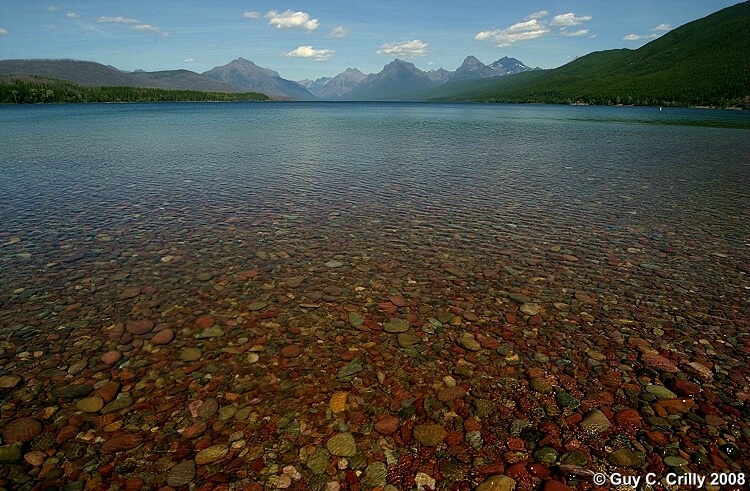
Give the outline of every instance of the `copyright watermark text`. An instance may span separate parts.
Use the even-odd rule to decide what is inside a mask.
[[[676,474],[678,473],[669,473],[662,475],[651,473],[639,476],[616,473],[607,474],[603,473],[596,473],[593,478],[594,484],[601,486],[605,485],[620,486],[631,486],[635,489],[644,484],[653,486],[658,483],[664,483],[668,485],[677,485],[691,487],[697,489],[703,489],[707,486],[744,485],[748,482],[747,476],[743,473],[730,473],[717,472],[706,475],[694,473]]]

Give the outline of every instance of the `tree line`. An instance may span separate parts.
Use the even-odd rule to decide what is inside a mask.
[[[252,92],[240,93],[209,92],[190,90],[171,90],[154,88],[109,86],[95,87],[83,86],[60,80],[38,78],[26,80],[18,79],[0,80],[0,103],[23,104],[54,103],[99,102],[194,102],[266,101],[270,98],[264,94]]]

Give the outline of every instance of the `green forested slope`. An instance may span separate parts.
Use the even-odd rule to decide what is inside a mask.
[[[516,75],[484,81],[480,84],[446,84],[430,96],[444,100],[466,100],[492,102],[525,102],[702,106],[733,106],[750,107],[750,2],[744,2],[678,28],[636,50],[621,49],[591,53],[557,69]]]

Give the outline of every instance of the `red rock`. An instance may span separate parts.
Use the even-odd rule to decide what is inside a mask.
[[[41,423],[34,418],[24,417],[12,421],[3,428],[2,435],[4,443],[8,444],[29,442],[30,441],[40,434],[43,428]]]
[[[120,387],[120,383],[116,381],[110,381],[95,392],[106,402],[111,402],[115,397],[119,391]]]
[[[212,317],[206,316],[201,316],[196,319],[196,326],[202,329],[206,329],[211,327],[214,325],[215,321]]]
[[[543,491],[574,491],[570,487],[564,484],[557,481],[551,480],[546,481],[544,486]]]
[[[637,429],[642,426],[642,421],[640,415],[637,410],[631,409],[625,409],[615,414],[614,419],[617,424],[624,427],[632,428]]]
[[[531,476],[542,479],[548,477],[551,473],[550,469],[546,465],[539,463],[533,463],[528,466],[528,470]]]
[[[514,451],[526,451],[525,443],[523,439],[518,437],[509,437],[506,442],[508,449]]]
[[[168,328],[158,332],[152,337],[151,342],[154,345],[164,345],[169,343],[175,338],[175,334],[174,329]]]
[[[675,378],[671,388],[677,395],[693,397],[694,398],[699,396],[701,391],[700,386],[692,382],[683,379]]]
[[[397,308],[397,306],[390,302],[385,302],[378,305],[377,308],[379,311],[387,313],[392,315],[396,312]]]
[[[375,430],[384,435],[390,435],[396,432],[400,421],[398,417],[393,416],[389,415],[385,415],[380,417],[374,426]]]
[[[299,356],[301,352],[300,346],[295,344],[285,346],[280,352],[280,355],[285,358],[293,358]]]
[[[665,409],[668,414],[683,414],[688,412],[695,406],[695,402],[691,399],[660,399],[657,404]]]
[[[646,440],[653,446],[658,447],[662,447],[668,444],[670,440],[666,436],[659,432],[655,431],[647,431],[646,434]]]
[[[101,362],[107,365],[113,365],[122,358],[122,354],[120,351],[113,350],[103,354],[100,358]]]
[[[391,303],[398,307],[405,307],[407,304],[406,300],[401,296],[390,296],[389,299]]]
[[[71,425],[65,425],[60,431],[56,439],[56,443],[62,443],[72,438],[79,432],[79,428],[75,426]]]
[[[145,483],[141,478],[136,477],[134,478],[130,478],[126,480],[123,484],[121,489],[124,491],[138,491],[142,489]]]
[[[648,367],[658,371],[663,371],[673,373],[679,372],[679,369],[674,363],[667,359],[656,353],[651,352],[647,352],[642,354],[641,361]]]
[[[106,441],[102,446],[100,450],[101,454],[110,454],[125,450],[129,450],[139,445],[143,442],[143,437],[138,434],[121,434]]]
[[[154,323],[150,320],[146,319],[140,320],[132,320],[127,322],[126,327],[127,332],[137,335],[142,335],[147,333],[151,331],[154,327]]]
[[[523,480],[527,480],[531,477],[526,469],[526,461],[521,462],[517,463],[506,469],[505,475],[517,481]]]

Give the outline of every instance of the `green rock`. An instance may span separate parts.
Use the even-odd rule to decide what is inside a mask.
[[[470,351],[478,351],[481,349],[481,345],[479,344],[471,333],[463,333],[461,337],[458,339],[457,343],[462,347]]]
[[[674,399],[678,397],[676,394],[665,387],[660,385],[655,385],[651,384],[646,386],[646,391],[651,394],[655,396],[659,399]]]
[[[607,418],[600,410],[593,410],[581,421],[580,426],[585,433],[589,435],[596,435],[603,432],[611,426],[611,422]]]
[[[306,465],[314,475],[323,475],[328,465],[329,461],[330,454],[325,448],[321,447],[317,447],[310,455],[307,460]]]
[[[516,481],[507,476],[499,475],[495,475],[490,477],[476,487],[474,491],[513,491],[516,485]]]
[[[557,461],[558,456],[558,452],[550,447],[542,447],[534,452],[533,456],[537,461],[548,465],[552,464]]]
[[[369,464],[362,475],[361,482],[366,488],[381,487],[386,486],[387,470],[386,464],[382,462],[374,462]]]
[[[22,456],[22,451],[20,445],[12,445],[8,446],[4,446],[0,447],[0,463],[10,463],[15,462],[21,460]]]
[[[396,318],[398,319],[393,319],[386,323],[383,327],[385,332],[394,333],[400,333],[408,331],[410,327],[410,323],[404,319]]]
[[[361,358],[356,358],[340,369],[337,375],[337,378],[342,379],[349,377],[358,373],[364,369],[363,364],[364,360]]]
[[[641,453],[637,453],[625,448],[621,448],[608,455],[608,460],[612,465],[627,467],[637,467],[641,465],[645,462],[645,456]]]
[[[530,381],[530,387],[534,390],[541,393],[548,393],[552,391],[552,387],[550,383],[546,379],[542,378],[535,378]]]
[[[197,339],[203,339],[219,337],[225,335],[223,330],[220,326],[216,325],[198,332],[193,336]]]
[[[579,450],[575,450],[567,455],[561,459],[561,463],[569,465],[580,466],[585,466],[587,463],[587,459],[583,453]]]
[[[399,333],[397,336],[397,341],[400,347],[407,348],[422,342],[421,338],[415,335],[407,333]]]
[[[688,461],[682,457],[674,456],[669,456],[664,458],[664,463],[671,467],[682,467],[687,465]]]
[[[365,320],[363,316],[355,312],[350,312],[348,315],[348,320],[350,325],[355,328],[358,328],[362,326]]]
[[[253,302],[248,305],[248,309],[251,311],[258,311],[263,309],[267,307],[267,302],[259,301],[257,302]]]
[[[118,398],[105,405],[100,411],[101,414],[106,414],[124,409],[130,407],[134,402],[132,398],[129,394],[121,394]]]
[[[565,391],[560,389],[555,395],[556,402],[561,408],[566,409],[575,409],[579,407],[581,403],[574,397]]]
[[[348,457],[353,457],[356,453],[356,443],[352,434],[347,432],[348,433],[340,433],[335,435],[329,439],[326,445],[327,448],[330,453],[335,456]]]

